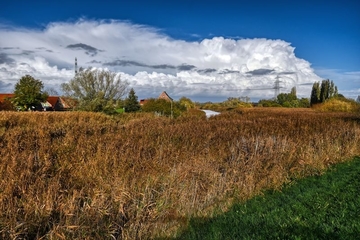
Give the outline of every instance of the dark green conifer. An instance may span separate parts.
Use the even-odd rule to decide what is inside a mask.
[[[125,112],[135,112],[139,111],[141,107],[139,103],[138,98],[135,93],[134,89],[132,88],[129,93],[128,97],[125,100]]]

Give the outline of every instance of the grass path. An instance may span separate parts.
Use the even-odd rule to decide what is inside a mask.
[[[336,165],[320,176],[315,176],[297,181],[284,187],[281,192],[275,191],[268,191],[262,196],[255,197],[243,204],[235,205],[229,212],[210,219],[195,218],[191,220],[187,230],[177,239],[293,239],[360,239],[360,157],[356,157],[351,161]]]

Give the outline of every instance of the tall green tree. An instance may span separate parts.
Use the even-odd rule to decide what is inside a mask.
[[[310,100],[310,104],[311,106],[315,104],[320,103],[320,86],[319,82],[314,82],[312,89]]]
[[[324,80],[321,82],[320,97],[320,102],[326,102],[324,101],[330,98],[330,81],[328,80]]]
[[[297,99],[297,94],[296,87],[295,86],[291,88],[290,94],[296,99]]]
[[[141,108],[140,104],[139,103],[138,98],[133,88],[130,89],[128,97],[125,100],[124,106],[125,108],[125,112],[136,112],[140,110]]]
[[[29,75],[25,75],[16,83],[14,93],[15,96],[12,99],[12,103],[19,109],[23,110],[34,109],[39,106],[40,106],[42,102],[46,101],[48,94],[44,91],[43,90],[44,86],[42,82]]]
[[[322,103],[331,98],[336,97],[338,96],[338,92],[337,87],[332,80],[326,79],[328,80],[322,80],[321,84],[321,86],[319,82],[315,82],[313,85],[311,96],[311,100],[310,103],[311,105],[319,103]]]
[[[65,95],[77,100],[78,103],[75,109],[88,111],[101,112],[108,112],[115,111],[115,107],[118,100],[119,100],[125,95],[128,84],[126,81],[122,81],[119,74],[106,70],[89,68],[78,72],[70,82],[62,84],[62,89]]]

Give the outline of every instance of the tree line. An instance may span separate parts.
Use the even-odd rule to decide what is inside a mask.
[[[139,111],[150,112],[156,112],[162,115],[171,116],[178,116],[184,111],[197,105],[188,98],[183,97],[178,101],[173,101],[169,102],[162,99],[148,99],[141,107],[134,89],[132,88],[128,91],[129,83],[121,79],[120,75],[108,70],[87,68],[89,69],[82,69],[68,82],[61,85],[64,96],[74,100],[73,110],[79,110],[97,112],[104,112],[110,114],[125,112],[135,112]],[[323,103],[329,99],[336,97],[343,96],[338,93],[338,89],[332,80],[323,80],[313,84],[310,98],[298,98],[295,86],[291,89],[290,93],[281,93],[274,99],[269,100],[263,99],[258,102],[258,106],[269,107],[310,107],[317,104]],[[15,86],[14,96],[11,100],[0,103],[0,109],[35,110],[45,101],[49,95],[47,91],[44,91],[44,85],[40,80],[36,79],[29,75],[24,75]],[[215,106],[211,103],[197,104],[201,109],[205,107],[223,109],[252,106],[248,97],[241,97],[237,98],[231,97]],[[124,95],[128,92],[128,96],[124,99]],[[360,95],[357,100],[360,104]]]
[[[310,103],[308,98],[298,98],[297,95],[296,87],[293,87],[290,92],[291,93],[282,93],[278,94],[276,98],[271,100],[263,99],[259,101],[258,105],[264,107],[278,107],[299,108],[306,108],[310,106]]]
[[[313,85],[311,94],[310,101],[311,106],[315,104],[323,103],[327,100],[331,98],[339,96],[338,89],[335,85],[333,81],[328,79],[329,80],[322,80],[322,82],[315,82]]]
[[[150,112],[157,112],[162,115],[171,116],[178,116],[185,110],[187,105],[192,105],[191,99],[183,99],[177,102],[169,102],[163,99],[149,99],[141,109],[138,98],[133,88],[128,89],[129,83],[122,80],[120,75],[108,70],[87,68],[89,69],[82,69],[68,82],[61,85],[64,96],[73,101],[73,109],[76,110],[96,112],[103,112],[109,114],[115,114],[121,112],[135,112],[139,111]],[[42,103],[46,102],[49,95],[44,89],[44,85],[40,80],[28,75],[24,75],[15,86],[14,95],[11,99],[7,99],[0,104],[0,110],[17,110],[21,111],[34,110],[38,110],[42,109]],[[128,92],[128,96],[124,99],[126,92]]]

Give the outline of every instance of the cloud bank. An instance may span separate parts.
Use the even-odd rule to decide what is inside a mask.
[[[25,74],[29,74],[43,81],[46,87],[61,92],[59,87],[61,83],[69,81],[74,75],[74,59],[77,58],[79,67],[91,67],[106,68],[119,73],[124,80],[128,81],[135,90],[139,98],[156,97],[163,91],[167,91],[169,95],[176,99],[185,96],[195,100],[204,101],[221,101],[229,97],[249,96],[251,99],[270,98],[274,96],[274,82],[277,76],[281,82],[281,92],[289,92],[292,87],[296,86],[299,97],[309,97],[311,89],[311,83],[321,80],[307,61],[296,57],[294,52],[295,48],[289,43],[282,40],[258,39],[231,39],[219,37],[192,42],[171,38],[158,29],[143,25],[134,24],[126,21],[110,20],[91,20],[81,19],[76,22],[56,22],[48,24],[43,30],[4,27],[0,27],[0,92],[11,92],[15,83]]]

